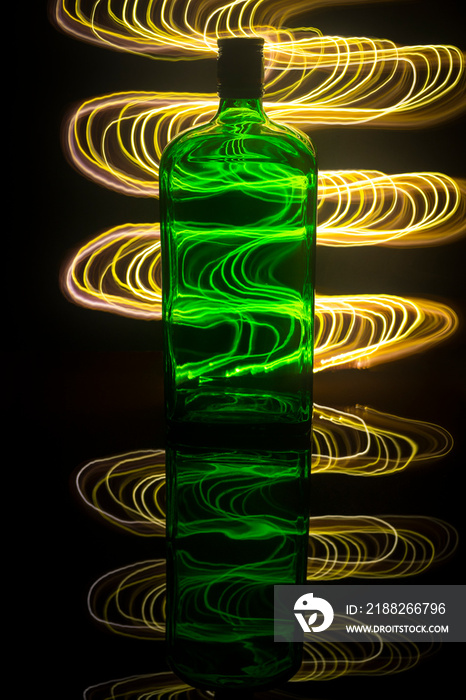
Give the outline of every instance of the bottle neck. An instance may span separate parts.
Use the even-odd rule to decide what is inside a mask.
[[[262,97],[251,98],[225,97],[220,97],[218,110],[215,118],[217,122],[226,123],[264,123],[267,119],[263,107]]]
[[[262,122],[266,119],[262,106],[262,97],[264,90],[264,59],[263,54],[264,40],[259,37],[231,37],[218,40],[217,83],[217,90],[220,100],[217,119],[223,122],[231,120],[237,122]]]

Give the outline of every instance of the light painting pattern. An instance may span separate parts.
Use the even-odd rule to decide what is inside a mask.
[[[117,6],[114,2],[58,0],[52,4],[56,25],[73,36],[98,45],[160,59],[185,60],[215,56],[217,36],[259,34],[266,37],[267,79],[265,108],[271,118],[308,130],[335,125],[351,127],[415,127],[437,123],[464,110],[464,53],[453,46],[397,46],[390,41],[357,37],[324,37],[317,28],[286,29],[286,24],[296,15],[320,2],[241,0],[223,4],[217,0],[207,0],[200,6],[191,0],[126,0]],[[328,246],[437,246],[464,235],[465,183],[441,173],[384,174],[378,171],[323,171],[319,177],[317,244]],[[89,99],[76,109],[64,126],[65,149],[71,162],[84,175],[105,187],[133,196],[158,196],[158,165],[163,148],[178,132],[211,119],[217,102],[213,95],[143,93],[130,92]],[[316,297],[315,371],[341,367],[366,367],[422,350],[449,337],[459,325],[456,313],[446,305],[420,299],[402,299],[385,294],[353,297]],[[308,578],[325,581],[353,576],[370,579],[413,576],[450,557],[457,545],[457,533],[447,524],[434,519],[394,516],[352,518],[331,515],[310,520]],[[84,244],[63,269],[62,288],[74,303],[148,321],[161,317],[159,224],[123,224]],[[312,472],[383,476],[447,454],[452,444],[451,436],[440,427],[360,408],[344,411],[316,405]],[[164,476],[165,454],[160,451],[142,451],[93,462],[80,471],[76,485],[85,503],[114,525],[147,537],[163,535],[165,524]],[[165,563],[148,560],[111,572],[97,581],[89,593],[89,608],[94,618],[119,634],[151,639],[163,637],[165,629]],[[341,645],[306,645],[303,665],[293,681],[324,680],[348,674],[386,674],[408,669],[418,662],[422,654],[415,644],[358,645],[351,649]],[[169,673],[121,680],[88,689],[85,700],[103,700],[111,697],[204,698],[210,695],[187,687]],[[266,697],[293,698],[293,692],[270,692]],[[231,494],[232,508],[244,508]]]
[[[209,121],[215,114],[218,101],[213,95],[209,101],[202,94],[197,97],[175,93],[155,97],[152,93],[129,92],[88,99],[72,112],[64,124],[63,141],[69,160],[85,176],[111,189],[134,196],[158,196],[158,173],[160,157],[167,143],[181,132]],[[432,187],[455,187],[445,175],[428,174],[396,175],[392,186],[391,178],[380,173],[350,171],[350,188],[343,179],[340,185],[337,177],[333,183],[330,171],[330,185],[343,191],[363,188],[371,199],[370,190],[396,186],[401,177],[401,186],[410,187],[410,178],[415,179],[411,189],[426,189],[427,195]],[[271,120],[297,125],[301,129],[308,124],[308,131],[325,124],[316,116],[313,123],[294,121],[292,117],[300,107],[300,102],[286,114],[266,102],[264,106]],[[325,189],[327,176],[324,170],[321,174]]]
[[[137,0],[115,3],[98,1],[58,0],[54,8],[54,18],[59,27],[83,40],[110,48],[161,58],[186,59],[215,57],[217,37],[259,35],[265,38],[267,113],[271,119],[299,124],[303,128],[320,124],[367,125],[375,121],[380,125],[392,124],[399,125],[433,123],[459,112],[464,106],[461,82],[464,72],[464,54],[454,46],[397,46],[392,41],[360,37],[323,36],[317,28],[289,29],[286,24],[295,15],[312,7],[313,2],[273,0],[235,0],[226,3],[219,0],[208,0],[201,5],[191,0]],[[199,105],[196,120],[202,119],[202,110],[211,111],[216,100],[213,96],[209,96],[210,105]]]
[[[458,327],[458,317],[455,311],[443,303],[425,299],[408,299],[391,295],[375,294],[351,296],[316,296],[315,311],[315,328],[314,371],[318,372],[331,367],[366,367],[400,358],[413,352],[420,352],[450,337]],[[62,289],[71,300],[84,306],[144,320],[160,320],[162,315],[161,272],[161,254],[158,228],[147,225],[128,225],[106,232],[82,248],[65,267],[62,278]]]

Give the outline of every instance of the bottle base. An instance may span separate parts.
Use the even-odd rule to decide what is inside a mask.
[[[288,651],[288,655],[281,653],[275,659],[271,659],[264,665],[260,662],[255,665],[251,658],[251,663],[240,668],[241,663],[235,655],[235,650],[229,649],[230,645],[225,644],[222,653],[218,653],[220,645],[215,648],[211,648],[208,656],[204,660],[205,666],[200,665],[199,653],[195,654],[188,667],[185,651],[185,663],[181,661],[178,654],[174,654],[168,657],[168,663],[174,674],[181,680],[191,686],[204,691],[214,692],[216,697],[224,699],[237,698],[240,690],[242,700],[254,697],[254,693],[273,689],[289,681],[298,671],[302,662],[302,645],[298,643],[288,645],[271,641],[269,647],[278,650]],[[198,649],[203,646],[202,643],[196,645]],[[256,646],[255,653],[260,650]],[[269,666],[269,673],[265,670]]]

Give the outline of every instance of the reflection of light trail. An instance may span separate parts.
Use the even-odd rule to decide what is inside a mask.
[[[271,118],[300,124],[304,128],[309,124],[369,124],[375,120],[379,124],[409,125],[415,112],[416,123],[437,121],[461,109],[461,81],[464,69],[464,56],[457,48],[449,46],[424,46],[398,47],[392,41],[359,37],[323,37],[317,29],[290,30],[282,27],[293,16],[311,8],[308,0],[299,2],[251,0],[235,0],[229,3],[213,0],[202,3],[202,8],[189,0],[172,0],[155,3],[150,0],[135,0],[123,3],[119,17],[117,8],[108,8],[104,2],[91,2],[86,13],[81,2],[70,0],[56,0],[54,16],[58,26],[81,39],[114,49],[161,57],[198,58],[215,56],[217,36],[259,34],[265,38],[266,74],[266,100],[279,102],[280,106],[269,105],[268,112]]]
[[[422,649],[414,643],[398,643],[394,644],[385,642],[379,644],[367,643],[346,645],[341,643],[333,644],[304,643],[304,658],[301,668],[291,682],[302,681],[330,680],[338,677],[350,675],[367,675],[382,676],[405,671],[415,666],[421,658],[431,654],[436,649],[434,645],[423,644]],[[283,699],[296,697],[284,694]]]
[[[451,556],[457,547],[457,534],[453,527],[437,519],[417,517],[391,516],[380,518],[369,516],[323,516],[310,519],[310,555],[308,559],[308,579],[318,581],[340,580],[347,577],[374,579],[403,578],[420,574]],[[150,560],[138,562],[110,572],[98,579],[91,588],[88,597],[88,607],[93,618],[118,634],[145,639],[163,639],[165,632],[165,560]]]
[[[401,418],[358,407],[352,410],[342,411],[322,406],[316,406],[314,415],[312,469],[314,475],[321,473],[335,473],[358,476],[378,476],[404,470],[409,466],[445,456],[452,447],[451,436],[439,426]],[[76,480],[77,489],[84,502],[110,523],[141,536],[163,536],[165,532],[165,452],[161,450],[140,450],[90,462],[79,470]]]
[[[315,371],[338,366],[367,366],[399,358],[407,354],[424,350],[450,336],[457,328],[458,320],[454,311],[447,306],[434,301],[402,298],[386,295],[360,295],[332,297],[316,296]],[[65,270],[62,281],[63,289],[70,299],[81,305],[127,316],[150,320],[161,318],[161,262],[159,238],[154,228],[148,225],[130,225],[110,230],[81,248]]]
[[[308,579],[321,581],[338,580],[351,576],[368,579],[409,577],[425,572],[434,564],[438,564],[451,556],[457,547],[457,533],[452,526],[437,519],[412,516],[386,516],[382,519],[368,516],[324,516],[310,519],[310,555],[308,561]]]
[[[379,412],[369,408],[360,406],[342,411],[315,404],[313,422],[313,444],[312,473],[337,473],[358,476],[368,476],[385,475],[403,470],[411,465],[443,457],[451,450],[453,442],[449,433],[440,427],[430,423],[411,420]]]
[[[77,475],[76,483],[79,494],[86,504],[94,509],[105,519],[119,527],[142,536],[165,536],[165,450],[143,450],[130,452],[100,460],[95,460],[84,466]]]
[[[333,679],[344,676],[356,675],[383,676],[408,670],[416,665],[420,660],[432,654],[438,649],[438,645],[423,644],[421,648],[413,643],[354,643],[350,644],[313,642],[304,644],[304,654],[302,666],[290,683]],[[192,688],[181,681],[171,672],[157,673],[118,679],[90,687],[85,691],[84,700],[116,700],[120,698],[128,700],[210,700],[214,696],[210,692]],[[288,683],[279,690],[270,690],[253,694],[256,700],[303,700],[302,693],[296,695],[292,686]]]

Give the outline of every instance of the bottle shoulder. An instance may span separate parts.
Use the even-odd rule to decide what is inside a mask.
[[[316,166],[316,154],[311,139],[304,133],[292,127],[268,119],[260,122],[223,122],[214,120],[206,124],[192,128],[176,136],[167,146],[162,154],[161,169],[167,168],[173,161],[201,159],[238,160],[244,159],[285,161],[301,159],[307,168]]]

